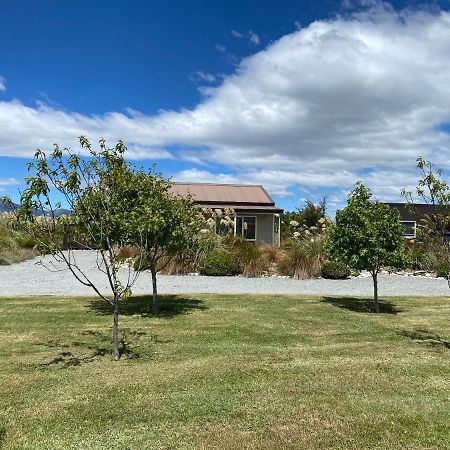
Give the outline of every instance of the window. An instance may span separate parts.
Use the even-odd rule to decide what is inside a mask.
[[[414,221],[403,221],[402,223],[404,227],[404,236],[406,237],[415,238],[416,236],[416,222]]]
[[[247,240],[256,241],[256,216],[236,216],[236,236],[244,237]]]

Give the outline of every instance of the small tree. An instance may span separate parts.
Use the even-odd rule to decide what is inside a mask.
[[[310,200],[306,200],[303,208],[298,207],[296,211],[283,213],[282,230],[283,235],[288,236],[292,235],[292,228],[295,227],[301,226],[309,228],[312,227],[319,227],[321,224],[321,220],[325,218],[326,208],[326,198],[324,198],[316,205]]]
[[[133,272],[129,267],[123,283],[119,277],[118,247],[126,240],[130,230],[134,228],[136,217],[127,215],[127,192],[134,181],[132,168],[125,162],[123,155],[126,149],[120,140],[113,149],[107,148],[104,140],[100,140],[100,149],[95,151],[85,137],[79,137],[81,147],[89,152],[90,158],[85,160],[68,149],[61,150],[56,144],[48,157],[40,150],[36,151],[34,161],[28,164],[30,174],[26,179],[27,187],[21,196],[20,207],[15,213],[19,224],[38,241],[38,248],[43,255],[50,254],[59,265],[50,262],[44,265],[50,270],[69,270],[80,283],[92,289],[103,300],[112,306],[113,314],[113,355],[116,360],[120,359],[119,346],[119,330],[118,326],[120,303],[131,294],[131,289],[137,278],[139,272]],[[96,284],[90,272],[81,266],[77,261],[76,248],[90,249],[97,252],[97,269],[107,277],[111,295],[104,294]],[[73,213],[68,216],[58,217],[57,211],[61,204],[52,200],[57,196],[63,198]]]
[[[418,227],[418,238],[431,249],[441,263],[447,274],[447,280],[450,288],[450,241],[449,237],[450,227],[450,188],[446,181],[442,178],[442,170],[436,169],[434,164],[419,157],[417,160],[417,166],[420,172],[420,177],[415,193],[420,199],[431,207],[431,213],[423,217]],[[410,209],[414,210],[413,192],[403,189],[402,194],[406,199]]]
[[[399,212],[383,204],[371,201],[372,192],[359,181],[349,195],[347,206],[336,213],[336,223],[328,228],[325,246],[325,250],[332,260],[343,262],[347,264],[352,268],[358,270],[367,270],[371,272],[374,290],[374,306],[375,312],[380,313],[378,297],[378,274],[381,268],[386,265],[396,266],[402,263],[404,237]]]
[[[131,232],[131,242],[135,245],[140,246],[142,256],[137,259],[136,270],[149,269],[152,276],[152,302],[151,309],[154,314],[159,314],[159,304],[157,290],[157,272],[165,268],[176,254],[193,245],[195,238],[199,232],[202,224],[201,214],[195,206],[192,197],[183,198],[170,193],[171,182],[162,178],[159,174],[147,174],[141,171],[135,177],[134,186],[135,198],[133,205],[129,204],[128,214],[132,216],[136,226]]]

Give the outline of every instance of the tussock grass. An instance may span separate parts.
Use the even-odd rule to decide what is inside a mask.
[[[115,363],[110,356],[110,319],[107,308],[96,300],[63,298],[0,298],[0,386],[0,447],[7,449],[122,449],[137,448],[166,449],[321,449],[448,448],[450,429],[449,377],[450,369],[450,301],[442,298],[392,298],[384,302],[384,314],[367,313],[367,300],[285,296],[202,296],[163,297],[161,317],[150,316],[146,310],[148,298],[135,297],[124,307],[120,325],[124,336],[122,361]]]
[[[9,214],[2,213],[4,214],[0,214],[0,265],[8,265],[24,261],[34,257],[39,253],[33,249],[37,242],[34,241],[24,233],[13,229],[10,222]]]

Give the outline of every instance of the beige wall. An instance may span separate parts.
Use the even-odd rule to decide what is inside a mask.
[[[239,216],[256,216],[256,242],[260,244],[268,244],[272,245],[274,241],[274,214],[257,214],[249,213],[247,214],[236,214]]]
[[[257,216],[257,243],[273,245],[274,235],[274,218],[273,214],[261,214]]]

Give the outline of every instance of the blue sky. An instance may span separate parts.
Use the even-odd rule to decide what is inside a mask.
[[[159,2],[137,1],[15,1],[2,4],[0,44],[0,189],[17,200],[25,173],[25,164],[38,146],[46,150],[55,142],[75,148],[77,135],[84,133],[94,141],[103,135],[111,144],[120,137],[130,146],[130,156],[137,164],[147,166],[156,161],[158,169],[177,180],[263,183],[281,207],[291,210],[307,198],[317,200],[326,194],[331,208],[341,205],[353,183],[360,178],[383,200],[398,200],[400,188],[414,185],[414,160],[420,153],[446,168],[450,114],[450,88],[443,73],[449,68],[450,33],[449,2],[312,1],[173,1]]]

